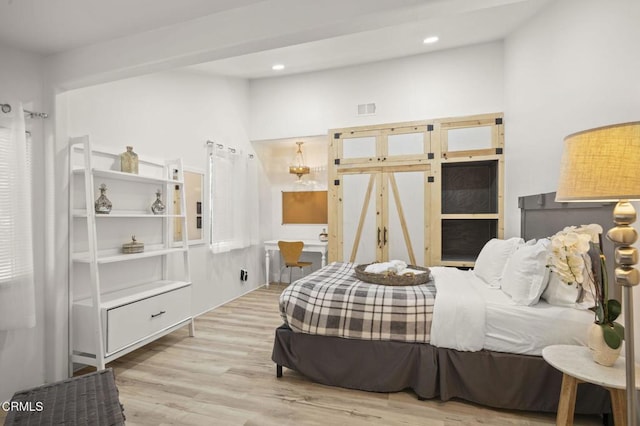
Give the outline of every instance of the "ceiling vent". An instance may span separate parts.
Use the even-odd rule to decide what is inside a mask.
[[[365,104],[358,104],[357,109],[357,114],[358,116],[371,115],[375,115],[376,111],[376,104],[374,103],[369,103]]]

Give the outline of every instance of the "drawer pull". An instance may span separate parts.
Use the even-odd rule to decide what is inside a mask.
[[[157,317],[166,313],[166,311],[160,311],[160,312],[156,314],[152,314],[151,317],[152,318],[153,318]]]

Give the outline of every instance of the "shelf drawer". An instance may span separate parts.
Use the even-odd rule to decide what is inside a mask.
[[[150,336],[185,320],[190,318],[191,292],[191,286],[185,287],[133,302],[125,305],[106,310],[106,353],[113,353],[140,340]]]

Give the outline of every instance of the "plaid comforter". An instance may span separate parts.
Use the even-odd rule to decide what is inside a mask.
[[[388,340],[429,343],[430,333],[436,290],[433,280],[423,285],[409,286],[387,286],[365,283],[356,278],[354,270],[355,264],[335,262],[295,282],[285,289],[280,297],[280,312],[283,319],[294,332],[370,340]]]

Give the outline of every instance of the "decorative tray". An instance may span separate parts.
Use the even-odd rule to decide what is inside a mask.
[[[355,266],[355,275],[360,280],[369,283],[392,286],[409,286],[423,284],[429,281],[431,277],[429,268],[412,265],[407,265],[408,268],[425,272],[423,273],[416,274],[409,272],[405,274],[385,273],[375,273],[365,272],[366,267],[370,264],[363,264]]]

